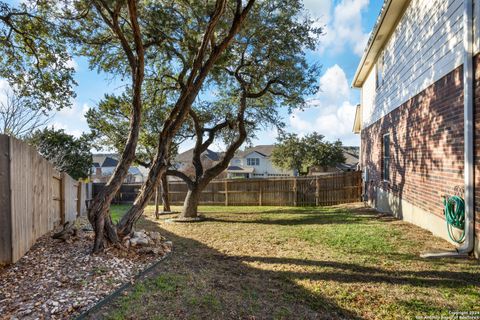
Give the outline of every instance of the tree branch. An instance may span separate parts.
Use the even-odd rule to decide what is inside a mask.
[[[171,169],[170,169],[166,171],[166,175],[173,176],[175,176],[183,180],[189,187],[193,187],[194,186],[194,182],[184,173],[180,171]]]

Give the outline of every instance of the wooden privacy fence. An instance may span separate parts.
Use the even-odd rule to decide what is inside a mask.
[[[35,149],[20,140],[4,135],[0,135],[0,263],[10,263],[15,262],[23,256],[35,242],[41,236],[67,221],[74,221],[77,216],[86,212],[85,201],[88,197],[88,190],[92,190],[84,183],[78,182],[66,174],[58,172],[53,165],[38,154]]]
[[[361,201],[361,172],[347,172],[316,176],[266,179],[241,179],[215,180],[210,183],[202,193],[200,199],[200,204],[209,205],[254,205],[265,206],[270,205],[293,206],[324,206]],[[141,186],[140,184],[124,184],[114,199],[114,203],[132,203],[138,193]],[[185,182],[169,182],[169,196],[172,204],[182,204],[187,193],[187,187]],[[96,194],[103,188],[103,184],[94,184],[92,193]]]

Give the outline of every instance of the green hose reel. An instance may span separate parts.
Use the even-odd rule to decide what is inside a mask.
[[[444,212],[447,224],[447,229],[449,237],[453,241],[457,243],[462,243],[465,239],[465,205],[464,201],[461,197],[457,196],[446,196],[444,199]],[[462,231],[460,236],[456,237],[454,234],[454,228]]]

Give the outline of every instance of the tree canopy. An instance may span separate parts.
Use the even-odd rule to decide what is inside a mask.
[[[53,163],[57,170],[68,173],[72,178],[77,179],[87,178],[90,174],[93,163],[91,151],[92,146],[90,136],[84,135],[78,138],[68,134],[63,129],[57,130],[53,128],[44,128],[46,129],[36,131],[29,139],[28,142],[35,147],[42,156]]]
[[[341,141],[330,142],[325,140],[323,135],[315,132],[301,137],[293,133],[285,133],[278,137],[275,147],[272,153],[272,160],[273,164],[280,168],[290,170],[295,170],[300,174],[306,174],[309,168],[316,166],[321,167],[325,167],[334,166],[339,163],[343,163],[345,160]]]
[[[6,79],[16,95],[36,102],[31,104],[31,108],[49,110],[54,109],[58,110],[71,105],[71,98],[75,96],[73,89],[74,82],[73,78],[74,70],[72,66],[66,38],[62,36],[61,31],[57,24],[47,18],[48,6],[38,5],[36,1],[25,2],[12,6],[0,0],[0,78]]]

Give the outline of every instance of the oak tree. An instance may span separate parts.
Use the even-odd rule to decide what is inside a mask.
[[[246,140],[262,127],[271,126],[283,127],[277,110],[283,107],[290,110],[305,107],[304,97],[316,92],[319,68],[316,64],[308,65],[304,51],[314,48],[321,29],[315,28],[309,18],[301,18],[303,10],[301,1],[293,0],[285,1],[267,0],[252,10],[253,18],[248,20],[229,51],[229,59],[215,75],[211,85],[219,99],[205,104],[200,104],[190,110],[189,115],[193,125],[196,141],[193,151],[192,165],[195,169],[193,177],[170,169],[168,173],[181,178],[187,183],[188,192],[179,218],[196,218],[199,198],[201,193],[210,181],[226,170],[235,153]],[[204,168],[200,157],[214,142],[221,140],[226,146],[218,162],[209,168]]]
[[[298,174],[303,175],[308,173],[309,168],[316,166],[321,167],[327,167],[334,166],[345,161],[342,145],[341,141],[330,142],[325,140],[323,135],[315,132],[301,137],[293,133],[285,133],[277,138],[277,142],[272,153],[272,163],[280,168],[288,170],[295,170]]]

